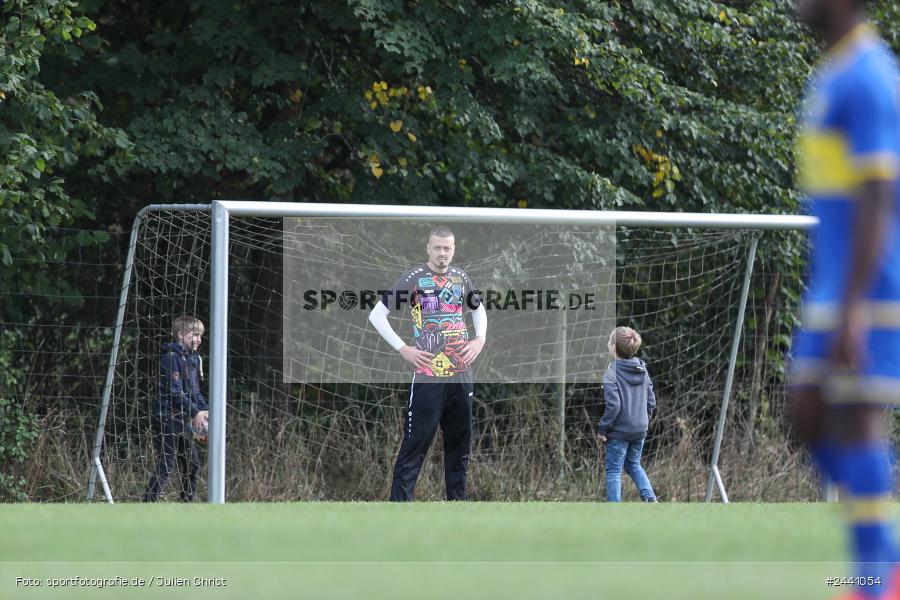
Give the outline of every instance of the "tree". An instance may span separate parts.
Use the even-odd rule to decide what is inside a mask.
[[[122,132],[105,127],[96,120],[100,106],[96,93],[90,90],[64,93],[42,77],[42,67],[46,60],[55,60],[76,67],[83,53],[81,39],[96,28],[93,20],[73,13],[75,3],[68,0],[7,0],[0,5],[0,22],[5,23],[0,33],[0,186],[0,259],[5,268],[0,269],[0,292],[29,292],[78,301],[78,292],[71,278],[54,272],[45,263],[49,260],[62,260],[75,241],[65,236],[46,237],[46,228],[65,226],[80,218],[94,216],[83,196],[72,194],[72,181],[65,176],[86,157],[100,157],[111,144],[128,147],[127,139]],[[13,322],[26,322],[33,307],[14,299],[1,304],[0,319]],[[118,159],[109,159],[106,168],[119,168]],[[81,236],[77,244],[90,243],[90,236]],[[10,268],[15,257],[18,268]]]
[[[133,202],[207,200],[212,196],[311,200],[605,208],[624,206],[682,210],[796,211],[791,157],[795,106],[808,69],[809,40],[793,21],[789,1],[755,2],[743,10],[708,1],[558,2],[527,0],[494,3],[373,0],[313,3],[275,0],[234,4],[209,1],[121,4],[92,0],[85,7],[99,21],[104,42],[82,77],[107,105],[103,120],[126,130],[137,158],[113,192]]]

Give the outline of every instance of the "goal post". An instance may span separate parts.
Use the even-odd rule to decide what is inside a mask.
[[[747,301],[759,237],[758,232],[751,239],[745,263],[744,274],[739,306],[737,313],[726,375],[726,379],[717,422],[706,495],[706,502],[711,502],[713,493],[713,486],[716,485],[723,503],[728,503],[728,495],[718,467],[718,459],[724,432],[740,341],[745,315]]]
[[[708,470],[707,502],[711,500],[714,485],[718,486],[722,500],[728,502],[725,487],[718,470],[718,461],[728,409],[756,250],[761,235],[766,231],[807,230],[817,223],[813,217],[789,215],[769,215],[525,209],[267,202],[222,200],[206,205],[156,205],[144,208],[135,220],[125,272],[106,384],[104,388],[97,434],[91,460],[88,499],[92,499],[97,478],[102,482],[106,499],[113,501],[101,463],[101,450],[122,331],[140,220],[155,212],[178,210],[206,213],[209,217],[209,338],[208,355],[210,422],[208,461],[208,498],[211,503],[225,503],[226,459],[226,417],[228,390],[229,308],[229,253],[232,220],[238,218],[287,218],[426,222],[433,224],[452,222],[492,224],[549,226],[661,228],[689,228],[699,230],[743,230],[751,233],[740,277],[735,271],[734,278],[742,281],[736,320],[732,325],[731,346]],[[564,418],[565,395],[557,393],[557,409]],[[566,437],[559,433],[560,452]]]
[[[87,501],[92,501],[98,477],[104,490],[104,498],[111,504],[113,499],[101,461],[103,440],[122,334],[136,248],[138,241],[138,234],[142,220],[149,214],[162,211],[193,212],[209,212],[210,204],[157,204],[145,207],[138,212],[134,219],[130,236],[117,310],[116,320],[106,377],[102,393],[97,429],[91,455],[90,470],[87,488]]]

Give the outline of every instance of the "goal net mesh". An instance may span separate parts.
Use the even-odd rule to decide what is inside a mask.
[[[580,369],[591,364],[597,374],[565,372],[568,359],[549,372],[539,360],[517,366],[515,382],[487,379],[476,384],[469,482],[470,498],[487,500],[594,499],[603,495],[602,450],[594,435],[604,405],[599,376],[609,361],[606,345],[610,323],[634,327],[644,339],[640,354],[652,377],[658,405],[645,445],[644,464],[662,500],[699,500],[704,496],[716,420],[722,398],[750,239],[761,232],[730,230],[617,226],[613,261],[577,259],[580,281],[614,284],[614,299],[587,319],[565,310],[571,321],[562,325]],[[229,500],[374,500],[386,498],[402,433],[409,382],[371,374],[374,366],[394,355],[369,323],[328,325],[330,351],[353,368],[365,367],[366,377],[327,377],[314,353],[292,353],[292,362],[306,368],[302,377],[286,373],[285,329],[293,326],[285,308],[286,266],[292,256],[327,268],[327,273],[363,268],[386,285],[416,262],[424,262],[424,238],[412,246],[358,229],[350,238],[314,219],[232,218],[230,222],[227,403],[226,492]],[[156,465],[150,414],[159,383],[161,344],[172,341],[171,324],[177,315],[197,315],[209,329],[210,225],[208,213],[188,211],[151,212],[140,221],[101,458],[113,495],[118,500],[139,500]],[[778,261],[778,248],[799,239],[797,232],[768,232],[762,237],[747,305],[720,465],[731,499],[814,497],[815,487],[798,449],[789,441],[781,423],[784,411],[784,357],[800,293],[787,289],[797,276]],[[420,475],[415,496],[421,499],[444,498],[441,433],[437,433]],[[522,255],[517,253],[453,260],[477,282],[489,280]],[[528,243],[535,257],[578,255],[577,242],[557,236]],[[552,260],[533,267],[544,287],[571,273]],[[502,322],[489,310],[489,343],[503,334]],[[163,497],[178,499],[180,472],[174,472]],[[560,326],[554,332],[535,327],[528,337],[553,341]],[[206,336],[200,349],[206,375],[210,372]],[[638,497],[627,478],[623,483],[623,499]],[[340,288],[337,282],[320,281],[315,288]],[[406,331],[398,320],[393,328],[406,339]]]

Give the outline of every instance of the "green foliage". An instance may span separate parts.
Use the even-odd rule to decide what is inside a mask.
[[[25,491],[26,481],[19,469],[28,457],[32,446],[38,435],[39,421],[35,415],[27,412],[22,405],[0,394],[0,502],[13,501],[23,501],[28,499]]]
[[[60,93],[60,87],[44,81],[42,67],[47,60],[55,60],[75,66],[82,53],[79,40],[97,27],[88,17],[74,15],[75,3],[67,0],[8,0],[0,4],[0,128],[0,260],[0,291],[34,292],[77,297],[71,293],[74,281],[49,275],[41,264],[47,260],[61,260],[65,255],[64,241],[45,238],[45,229],[72,223],[76,218],[93,217],[88,202],[72,192],[72,183],[65,175],[87,158],[101,156],[105,147],[114,143],[125,148],[129,144],[121,132],[106,128],[97,121],[96,114],[100,107],[96,92],[86,90]],[[20,322],[28,308],[5,302],[0,313]],[[106,169],[119,167],[118,159],[109,159]],[[12,269],[14,258],[21,262]]]
[[[809,68],[810,39],[793,23],[789,1],[753,2],[743,11],[705,0],[652,2],[553,2],[526,0],[486,4],[472,0],[451,5],[429,1],[406,3],[384,0],[302,3],[272,1],[248,5],[208,1],[164,2],[135,11],[101,0],[93,0],[84,6],[99,23],[102,42],[82,77],[105,103],[104,120],[128,132],[136,158],[124,181],[142,186],[157,199],[208,200],[211,195],[312,200],[602,208],[646,206],[662,210],[794,211],[797,207],[791,156],[795,106]]]

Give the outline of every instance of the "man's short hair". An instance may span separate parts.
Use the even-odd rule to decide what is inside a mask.
[[[610,343],[614,345],[615,351],[618,358],[626,359],[631,358],[637,354],[642,342],[641,336],[633,329],[629,327],[618,326],[611,332],[610,339]]]
[[[172,327],[172,332],[173,336],[177,336],[182,333],[195,331],[203,335],[205,331],[204,323],[199,319],[190,315],[183,315],[174,319]]]
[[[444,226],[438,226],[433,228],[430,232],[426,241],[426,243],[430,242],[431,237],[437,237],[442,238],[451,237],[455,237],[452,231],[448,227]]]

